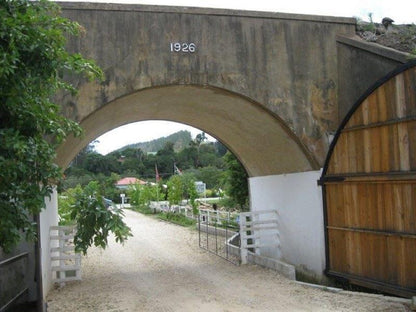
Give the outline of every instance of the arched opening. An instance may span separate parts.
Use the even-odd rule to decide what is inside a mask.
[[[281,252],[274,248],[270,250],[261,250],[265,257],[280,258],[309,272],[315,272],[320,277],[323,270],[322,257],[324,253],[323,225],[321,204],[316,184],[319,165],[282,120],[259,104],[245,97],[226,90],[207,86],[183,85],[168,86],[144,89],[122,97],[110,102],[98,109],[80,122],[86,133],[82,138],[68,138],[57,151],[57,163],[65,168],[84,146],[102,134],[122,125],[138,121],[153,120],[164,120],[177,122],[195,127],[214,137],[228,148],[240,161],[249,175],[249,188],[250,210],[255,211],[277,209],[282,227],[280,231]]]
[[[305,149],[300,142],[278,117],[271,114],[259,105],[248,99],[225,90],[211,87],[193,86],[168,86],[164,87],[145,89],[117,99],[102,107],[80,122],[85,131],[85,136],[79,139],[70,138],[57,150],[57,162],[61,167],[66,167],[79,151],[91,141],[106,132],[119,126],[136,121],[155,120],[165,120],[178,122],[198,128],[215,137],[225,145],[237,156],[251,177],[297,172],[312,170],[318,167],[314,159]]]

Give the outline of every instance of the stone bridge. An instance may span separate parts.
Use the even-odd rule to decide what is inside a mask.
[[[251,210],[278,209],[281,246],[279,250],[262,250],[262,254],[280,259],[294,265],[298,272],[322,280],[326,258],[323,209],[321,189],[317,184],[332,138],[342,120],[359,96],[377,80],[406,60],[406,54],[355,39],[355,20],[351,18],[208,9],[131,5],[80,3],[61,3],[63,15],[80,23],[86,31],[83,37],[69,40],[68,48],[96,61],[105,73],[105,81],[101,83],[78,80],[73,82],[81,90],[77,97],[61,96],[59,100],[65,115],[79,121],[85,130],[85,137],[78,139],[69,138],[58,150],[57,162],[65,168],[83,147],[102,134],[124,124],[147,120],[169,120],[194,126],[217,138],[239,158],[249,174]],[[56,221],[56,209],[51,209],[41,216],[43,231]],[[47,254],[43,254],[44,292],[50,287],[47,266]],[[47,244],[47,235],[42,232],[42,244]],[[56,208],[56,202],[49,205]]]
[[[206,9],[83,3],[62,3],[64,15],[79,22],[86,30],[86,35],[69,43],[70,49],[95,59],[105,72],[106,80],[100,84],[81,81],[75,83],[81,90],[78,98],[61,100],[66,115],[80,121],[87,133],[86,138],[63,146],[59,158],[61,164],[66,165],[76,154],[81,147],[100,135],[122,124],[141,120],[158,119],[174,121],[197,127],[219,139],[240,158],[250,176],[261,176],[318,169],[323,164],[329,145],[328,135],[336,131],[338,124],[338,106],[337,99],[338,79],[336,35],[352,36],[355,31],[355,19]]]

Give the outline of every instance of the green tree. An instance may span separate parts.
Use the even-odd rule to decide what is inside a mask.
[[[163,148],[164,149],[159,150],[156,155],[157,159],[158,168],[160,172],[166,174],[164,175],[169,176],[174,173],[173,172],[173,166],[175,159],[174,144],[171,142],[166,142]],[[154,172],[154,164],[155,163],[151,164],[153,167],[153,174]]]
[[[158,191],[159,185],[152,185],[148,184],[144,185],[136,184],[129,187],[128,192],[132,204],[133,204],[140,207],[149,205],[150,201],[155,200],[157,200],[158,195]]]
[[[182,199],[191,199],[193,196],[195,200],[196,199],[198,195],[195,185],[195,179],[194,174],[190,173],[183,173],[183,174],[179,176],[182,181]]]
[[[59,221],[59,225],[75,225],[75,220],[73,220],[71,216],[72,215],[73,205],[74,207],[76,201],[75,196],[77,193],[81,193],[83,188],[79,185],[76,186],[76,187],[68,189],[67,191],[62,193],[58,198],[58,209]]]
[[[192,207],[195,214],[197,213],[198,204],[196,201],[198,195],[195,184],[195,179],[193,174],[185,173],[181,175],[173,175],[167,183],[168,190],[168,195],[167,197],[170,204],[178,204],[184,199],[189,199]]]
[[[114,172],[109,175],[111,176],[106,176],[100,184],[101,185],[101,189],[103,196],[110,199],[115,202],[120,202],[121,200],[120,194],[124,192],[123,191],[118,189],[115,185],[118,180],[120,180],[120,176]]]
[[[229,196],[239,205],[240,210],[244,211],[249,207],[247,206],[248,200],[248,176],[244,168],[236,157],[232,153],[228,152],[224,157],[227,167],[226,176],[226,191]]]
[[[220,141],[216,141],[214,144],[216,151],[217,155],[221,157],[225,155],[227,151],[227,149]]]
[[[94,140],[82,149],[77,155],[71,163],[79,167],[83,167],[84,166],[84,162],[87,156],[88,155],[95,152],[95,145],[99,142],[96,140]]]
[[[198,162],[198,151],[193,141],[191,142],[190,142],[189,146],[180,151],[177,155],[177,159],[179,164],[180,164],[183,169],[193,168],[197,168]]]
[[[168,193],[168,200],[170,204],[179,204],[183,198],[184,187],[182,179],[180,175],[173,175],[169,180],[167,183]]]
[[[208,166],[201,168],[197,174],[196,175],[196,179],[205,182],[208,189],[217,189],[221,187],[223,185],[220,185],[220,180],[224,172],[224,171],[217,168],[213,166]]]
[[[78,136],[82,132],[78,124],[62,116],[59,106],[50,99],[60,90],[75,93],[75,88],[63,78],[75,74],[85,74],[88,78],[93,79],[102,75],[100,69],[91,61],[85,60],[81,55],[68,53],[64,48],[69,35],[78,35],[83,30],[78,24],[61,17],[57,4],[43,0],[38,1],[18,0],[2,0],[0,4],[0,213],[0,247],[7,252],[19,242],[23,232],[27,239],[35,236],[36,228],[31,219],[31,215],[36,215],[45,207],[44,198],[51,194],[53,187],[61,178],[62,172],[54,163],[56,148],[70,132]]]
[[[194,215],[197,215],[199,212],[198,207],[199,209],[199,202],[195,200],[199,197],[195,184],[195,181],[192,177],[191,179],[188,179],[186,184],[185,185],[186,191],[188,195],[192,209]]]

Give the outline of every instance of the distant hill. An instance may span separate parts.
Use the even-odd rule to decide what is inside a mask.
[[[174,145],[174,152],[178,152],[187,147],[192,140],[191,132],[184,130],[177,132],[166,137],[162,137],[151,141],[139,143],[132,144],[122,147],[117,151],[122,151],[128,148],[140,148],[143,152],[148,153],[156,152],[163,148],[167,142],[172,142]]]

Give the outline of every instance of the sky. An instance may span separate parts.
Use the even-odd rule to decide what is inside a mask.
[[[133,143],[144,142],[150,141],[158,138],[167,136],[174,133],[183,130],[190,131],[193,138],[198,134],[202,132],[201,130],[179,123],[166,121],[156,121],[152,120],[150,121],[145,121],[133,123],[123,126],[117,128],[104,134],[97,139],[98,143],[95,143],[95,150],[99,153],[104,155],[112,151]],[[207,135],[207,139],[210,141],[216,141],[213,137]]]
[[[391,17],[395,22],[395,24],[407,24],[416,23],[416,0],[344,0],[342,1],[336,0],[230,0],[141,0],[90,0],[89,2],[134,3],[141,4],[216,8],[261,11],[335,16],[356,17],[369,22],[369,13],[372,13],[372,18],[374,22],[380,23],[383,17]],[[99,143],[95,145],[96,151],[102,154],[106,154],[116,149],[132,143],[149,141],[163,136],[167,136],[181,130],[189,130],[194,138],[201,131],[194,128],[176,123],[164,121],[145,121],[124,126],[111,131],[98,138]],[[210,140],[215,140],[211,136]]]

